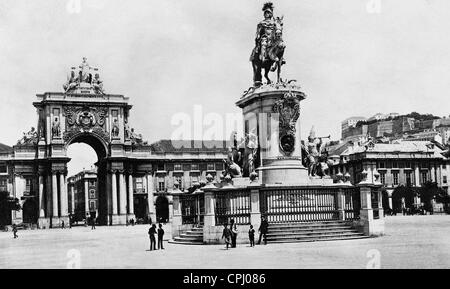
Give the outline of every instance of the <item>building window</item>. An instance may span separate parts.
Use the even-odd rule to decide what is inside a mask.
[[[174,164],[174,171],[182,171],[182,167],[181,164]]]
[[[224,164],[222,163],[216,163],[215,166],[217,171],[223,171],[224,169]]]
[[[161,191],[165,191],[165,183],[164,179],[160,179],[158,182],[158,190]]]
[[[385,172],[381,172],[380,175],[380,180],[382,184],[385,184]]]
[[[207,166],[207,171],[214,171],[215,169],[214,163],[208,163]]]
[[[164,167],[164,163],[159,163],[157,166],[157,170],[160,171],[164,171],[165,170]]]
[[[383,162],[379,162],[378,165],[379,168],[385,168],[385,163]]]
[[[191,170],[194,171],[198,171],[199,169],[199,168],[198,164],[192,164],[191,166]]]
[[[421,183],[423,184],[427,182],[427,171],[426,173],[425,171],[421,173],[422,181],[421,179],[422,182]]]
[[[411,168],[411,162],[405,162],[405,168]]]
[[[443,183],[446,184],[447,184],[447,176],[443,176]]]
[[[191,176],[191,184],[193,184],[197,182],[199,182],[199,177],[197,176]]]
[[[95,190],[90,190],[89,193],[89,198],[94,199],[96,198]]]
[[[7,168],[6,164],[0,164],[0,173],[7,173]]]
[[[391,173],[393,174],[393,185],[397,185],[399,184],[399,180],[398,176],[399,178],[399,174],[400,173],[396,172]]]
[[[89,207],[90,211],[95,211],[96,209],[96,201],[94,200],[89,202]]]
[[[182,177],[180,176],[176,176],[175,179],[176,182],[178,182],[178,188],[181,190],[183,190],[183,184]]]
[[[6,192],[7,190],[7,179],[0,179],[0,192]]]
[[[96,184],[95,180],[89,180],[89,186],[95,186]]]
[[[407,172],[405,173],[406,179],[406,184],[407,186],[411,186],[412,185],[411,172]]]
[[[26,186],[25,191],[27,192],[31,192],[32,190],[32,179],[28,178],[26,180]]]
[[[398,162],[397,161],[393,161],[392,164],[392,168],[398,168]]]

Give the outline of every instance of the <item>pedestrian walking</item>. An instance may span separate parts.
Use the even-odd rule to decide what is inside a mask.
[[[234,219],[231,219],[230,224],[231,236],[231,240],[232,244],[231,246],[232,248],[236,248],[236,243],[238,231],[237,227],[235,223]]]
[[[259,229],[258,228],[259,233],[259,237],[258,244],[259,246],[261,243],[261,239],[263,236],[264,240],[264,243],[266,246],[267,242],[267,237],[266,235],[268,231],[268,227],[269,225],[267,221],[263,216],[261,219],[261,223]]]
[[[18,238],[17,231],[18,231],[17,226],[18,225],[14,224],[13,223],[12,228],[14,239],[17,238]]]
[[[65,224],[64,220],[61,220],[61,228],[64,229],[65,229]]]
[[[156,245],[155,234],[157,233],[156,230],[156,226],[154,223],[150,228],[148,232],[148,233],[150,240],[150,251],[152,250],[156,250]]]
[[[69,229],[73,228],[72,227],[72,214],[69,214]]]
[[[253,225],[250,225],[250,228],[248,234],[249,232],[249,236],[250,246],[253,247],[255,246],[255,239],[254,241],[255,230],[253,229]]]
[[[96,228],[96,219],[97,218],[93,217],[91,219],[91,230],[95,230]]]
[[[228,250],[229,247],[231,242],[231,233],[230,229],[229,229],[227,224],[224,224],[223,234],[221,238],[222,239],[226,238],[225,239],[226,249]]]
[[[158,241],[158,249],[164,249],[163,246],[163,242],[164,230],[162,229],[162,225],[160,222],[159,227],[157,231]]]

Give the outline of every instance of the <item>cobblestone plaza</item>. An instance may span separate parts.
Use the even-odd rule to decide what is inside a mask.
[[[148,251],[149,243],[146,225],[111,227],[99,227],[94,232],[88,227],[76,227],[69,229],[35,230],[19,231],[19,239],[13,239],[12,232],[0,232],[0,268],[64,268],[71,267],[90,268],[147,268],[214,269],[249,268],[261,269],[280,268],[355,268],[359,269],[370,268],[450,268],[450,216],[444,215],[426,216],[395,216],[386,218],[386,235],[379,238],[326,242],[311,242],[284,244],[272,244],[257,246],[252,248],[247,245],[240,245],[235,249],[225,250],[223,245],[182,245],[165,243],[165,250]],[[170,228],[166,226],[166,239],[170,238]],[[75,258],[79,252],[79,262]]]

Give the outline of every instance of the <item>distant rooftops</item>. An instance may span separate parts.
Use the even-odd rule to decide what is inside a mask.
[[[220,153],[224,153],[230,145],[229,141],[222,141],[224,140],[217,141],[207,140],[209,141],[193,140],[169,140],[160,140],[150,145],[152,152],[159,153],[182,153],[180,152],[189,153],[197,153],[201,152]]]
[[[0,154],[6,154],[11,153],[13,152],[13,148],[7,145],[0,143]]]

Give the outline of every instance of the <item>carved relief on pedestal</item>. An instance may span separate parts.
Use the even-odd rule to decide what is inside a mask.
[[[300,115],[300,111],[299,100],[295,93],[288,92],[284,94],[283,98],[279,100],[274,104],[273,108],[273,112],[279,114],[279,145],[281,150],[285,155],[289,156],[294,152],[295,148],[295,143],[296,123]]]
[[[105,142],[109,142],[109,136],[106,130],[105,124],[105,120],[107,113],[107,108],[99,107],[68,106],[64,106],[64,115],[66,118],[66,127],[64,135],[64,140],[67,141],[75,135],[79,133],[93,133],[97,135],[102,138]]]

